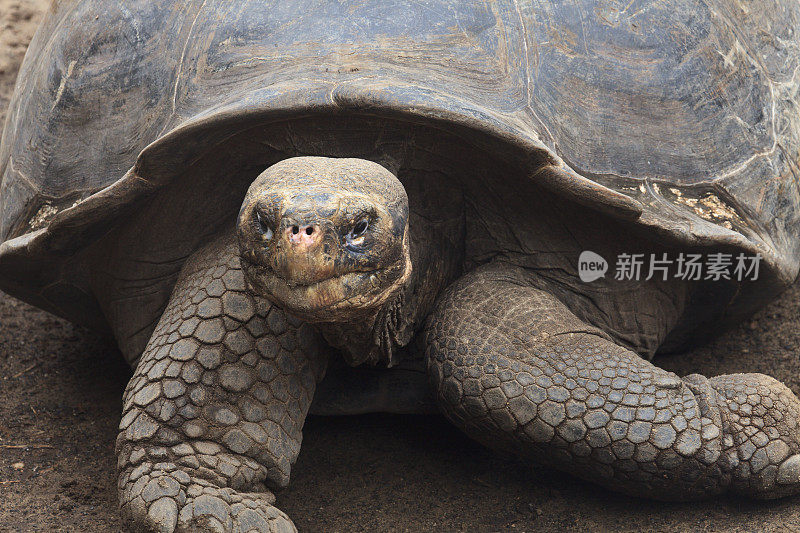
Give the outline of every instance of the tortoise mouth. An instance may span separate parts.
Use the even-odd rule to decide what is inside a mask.
[[[320,286],[333,280],[341,280],[353,275],[370,275],[379,273],[383,269],[363,269],[365,270],[354,269],[344,272],[335,273],[314,279],[290,279],[280,273],[269,264],[267,263],[256,262],[251,264],[251,266],[262,269],[265,273],[284,284],[287,288],[294,289],[312,289]]]
[[[242,262],[243,270],[254,289],[262,296],[274,304],[302,319],[312,322],[333,322],[350,320],[361,312],[372,312],[397,292],[397,288],[405,282],[410,270],[405,263],[394,264],[388,267],[364,270],[357,269],[335,274],[313,281],[288,280],[275,271],[271,266],[243,257]]]

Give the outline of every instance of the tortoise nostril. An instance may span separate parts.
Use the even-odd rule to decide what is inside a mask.
[[[300,224],[294,223],[286,227],[284,235],[287,240],[293,245],[301,245],[308,246],[320,242],[323,232],[319,226],[315,224]]]

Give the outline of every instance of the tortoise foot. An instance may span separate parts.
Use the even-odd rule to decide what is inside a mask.
[[[734,492],[761,499],[770,499],[800,492],[800,401],[786,386],[773,378],[760,374],[732,374],[712,378],[708,381],[716,392],[717,401],[721,414],[723,430],[722,443],[725,468],[732,473],[731,487]]]
[[[127,527],[134,532],[172,533],[187,532],[232,532],[239,533],[254,532],[285,533],[297,531],[292,522],[285,514],[272,505],[275,499],[271,492],[256,493],[240,492],[228,487],[219,487],[208,481],[191,475],[174,464],[158,464],[144,463],[134,470],[120,490],[122,515]]]

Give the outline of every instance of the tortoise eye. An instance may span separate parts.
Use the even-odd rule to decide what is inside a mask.
[[[353,228],[350,233],[349,238],[357,238],[364,234],[368,227],[368,219],[364,218],[359,220]]]
[[[267,240],[271,240],[273,236],[273,231],[269,220],[266,216],[261,214],[260,212],[256,212],[259,227],[262,232]]]

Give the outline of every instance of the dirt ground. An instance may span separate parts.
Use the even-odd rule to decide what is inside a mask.
[[[800,497],[771,502],[754,502],[733,498],[721,498],[701,503],[667,504],[617,495],[549,470],[498,457],[466,439],[442,418],[376,415],[346,418],[313,418],[307,421],[303,449],[295,469],[291,487],[278,495],[278,504],[306,531],[800,531]],[[95,532],[118,531],[113,448],[123,389],[131,373],[111,343],[0,293],[0,531],[64,531]],[[688,354],[657,359],[657,363],[680,374],[702,372],[708,375],[747,371],[771,373],[800,394],[800,282],[753,319],[709,345]],[[19,63],[48,0],[0,0],[0,123],[3,119]]]

